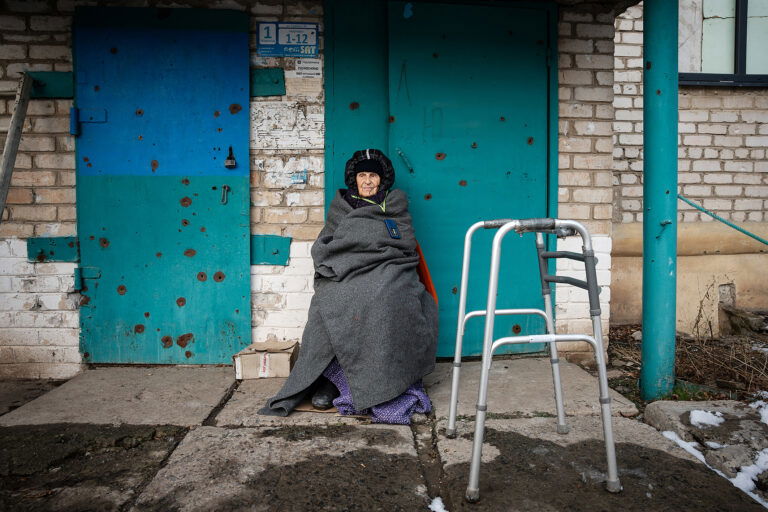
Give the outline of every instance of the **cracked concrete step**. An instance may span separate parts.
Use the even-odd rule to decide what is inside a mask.
[[[169,510],[246,510],[250,511],[299,510],[424,510],[429,503],[410,428],[402,426],[372,425],[293,426],[271,428],[237,428],[199,427],[191,431],[174,452],[166,465],[143,491],[136,503],[135,511]]]
[[[234,383],[234,373],[231,367],[106,367],[89,370],[27,404],[0,417],[0,425],[24,425],[66,423],[157,425],[172,425],[189,426],[201,424],[219,404]]]
[[[495,359],[492,366],[489,383],[488,408],[489,413],[523,417],[554,416],[556,412],[550,362],[548,358]],[[561,359],[560,365],[566,416],[591,416],[600,414],[600,409],[597,379],[578,366]],[[434,405],[437,419],[447,418],[450,396],[452,363],[439,363],[433,373],[425,378],[425,384]],[[459,392],[458,416],[474,417],[480,378],[480,362],[464,362],[461,369],[461,382]],[[611,389],[613,415],[633,416],[638,414],[637,407],[629,400]]]

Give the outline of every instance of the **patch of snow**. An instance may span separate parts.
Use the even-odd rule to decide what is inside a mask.
[[[662,435],[673,442],[705,464],[708,468],[720,476],[727,479],[735,486],[747,494],[764,507],[768,509],[768,503],[755,493],[753,491],[755,486],[753,478],[760,474],[765,469],[758,469],[764,466],[768,470],[768,449],[762,450],[758,456],[755,464],[742,467],[740,472],[732,480],[720,471],[706,463],[702,453],[697,448],[698,444],[694,442],[687,442],[683,440],[673,431],[663,431]],[[748,482],[745,480],[749,478]]]
[[[717,426],[723,423],[725,420],[722,416],[722,412],[714,412],[699,410],[694,410],[690,412],[690,421],[693,426],[699,428],[710,426]]]
[[[720,449],[725,447],[726,445],[721,444],[713,441],[706,441],[705,444],[706,444],[708,448],[715,449]]]
[[[752,492],[755,488],[755,482],[758,475],[768,469],[768,449],[763,449],[757,456],[754,464],[747,466],[742,466],[738,474],[730,480],[736,487],[748,494],[765,507],[768,508],[768,503]]]
[[[755,395],[760,398],[768,398],[768,391],[761,390],[756,392],[755,391]]]
[[[768,347],[766,347],[758,345],[754,345],[751,347],[753,351],[756,351],[764,353],[768,353]]]
[[[767,469],[768,469],[768,449],[765,449],[759,452],[754,464],[747,466],[742,466],[738,474],[733,478],[731,480],[735,485],[746,492],[752,491],[755,487],[755,481],[758,475]]]
[[[430,511],[435,512],[449,512],[445,508],[441,497],[435,497],[429,506]]]
[[[704,457],[700,450],[698,448],[700,445],[694,442],[688,442],[681,439],[675,432],[671,431],[663,431],[662,434],[664,437],[674,442],[683,449],[687,452],[695,457],[700,461],[705,464],[706,464]],[[723,474],[718,471],[718,473]]]
[[[757,409],[760,414],[762,422],[768,424],[768,403],[762,400],[758,400],[750,404],[750,408]],[[766,392],[760,391],[761,394]]]

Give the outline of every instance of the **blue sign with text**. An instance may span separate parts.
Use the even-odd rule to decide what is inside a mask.
[[[257,52],[259,56],[280,57],[313,57],[318,55],[318,24],[314,23],[276,22],[259,22],[258,27],[258,47]]]

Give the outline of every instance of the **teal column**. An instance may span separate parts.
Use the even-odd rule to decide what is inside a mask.
[[[641,397],[645,400],[659,399],[670,393],[674,385],[676,304],[677,170],[678,77],[678,0],[645,0],[644,5],[644,155],[643,220],[642,368],[640,376]]]

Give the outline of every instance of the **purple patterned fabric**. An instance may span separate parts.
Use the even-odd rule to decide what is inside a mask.
[[[396,398],[361,411],[355,409],[347,380],[341,367],[335,357],[322,374],[340,390],[340,396],[332,402],[341,415],[370,415],[373,423],[382,423],[407,425],[411,423],[411,418],[414,413],[429,413],[431,409],[431,402],[424,388],[421,380],[409,386],[407,390]]]

